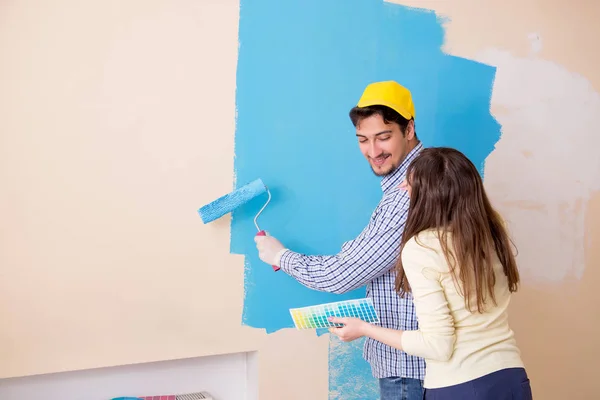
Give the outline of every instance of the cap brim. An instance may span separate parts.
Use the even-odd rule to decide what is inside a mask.
[[[369,106],[382,105],[391,108],[397,112],[403,117],[408,120],[412,119],[414,116],[404,108],[392,103],[385,101],[381,101],[372,100],[365,102],[359,102],[356,107],[365,107]]]

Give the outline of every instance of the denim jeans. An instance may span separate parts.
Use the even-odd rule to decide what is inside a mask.
[[[379,378],[380,394],[380,400],[423,400],[424,393],[423,382],[417,379],[397,377]]]

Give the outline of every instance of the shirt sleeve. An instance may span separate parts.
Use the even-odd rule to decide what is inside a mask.
[[[441,281],[441,273],[440,264],[443,260],[443,255],[430,248],[424,247],[412,238],[406,245],[401,255],[405,273],[411,288],[419,330],[409,331],[404,331],[402,335],[402,347],[405,352],[414,356],[437,361],[448,361],[453,354],[456,337],[454,323]]]
[[[340,252],[335,255],[305,255],[288,250],[283,253],[280,260],[280,268],[305,286],[316,290],[340,294],[348,292],[362,286],[393,268],[399,255],[399,247],[408,211],[408,196],[404,192],[396,194],[400,199],[378,208],[371,217],[370,222],[356,238],[343,244]]]

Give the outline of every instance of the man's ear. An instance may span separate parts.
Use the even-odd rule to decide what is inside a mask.
[[[414,139],[415,135],[415,133],[414,120],[411,119],[408,123],[406,128],[404,136],[409,140],[410,140]]]

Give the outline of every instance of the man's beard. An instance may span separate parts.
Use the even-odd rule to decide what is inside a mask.
[[[388,170],[381,172],[377,172],[372,166],[372,172],[378,177],[384,177],[390,174],[395,171],[396,167],[392,166]]]
[[[390,165],[386,170],[380,171],[378,172],[374,166],[370,163],[369,164],[370,168],[371,167],[373,174],[379,177],[384,177],[390,174],[394,171],[396,170],[397,166],[393,164]]]

